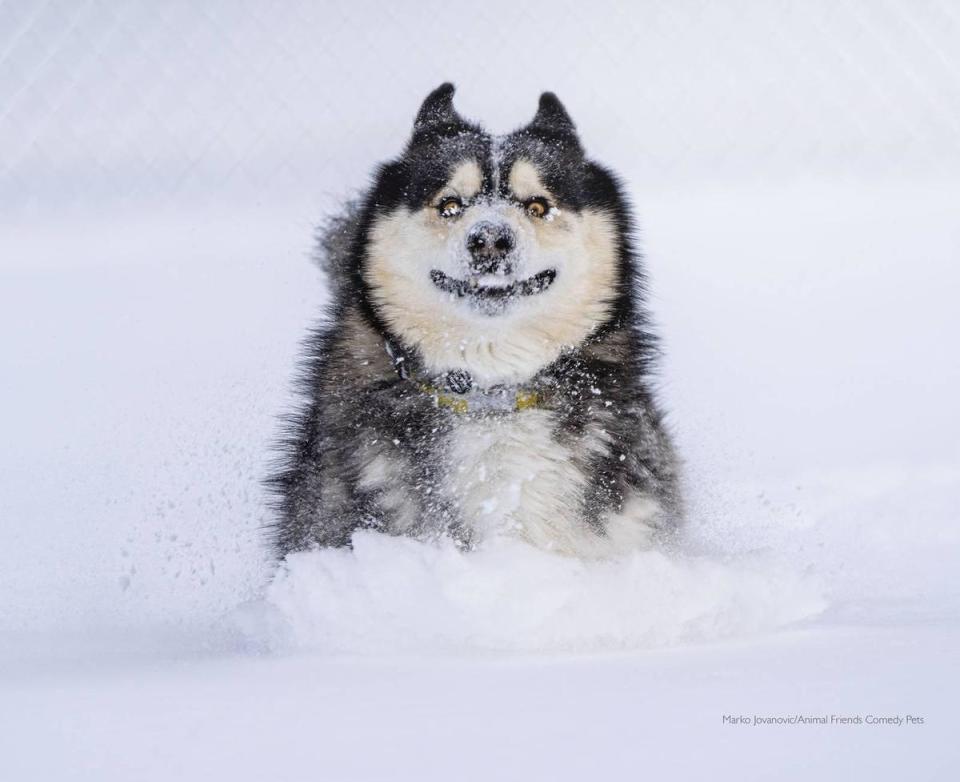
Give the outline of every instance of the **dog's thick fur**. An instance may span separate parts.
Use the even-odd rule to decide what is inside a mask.
[[[644,279],[632,241],[632,220],[618,181],[609,171],[586,158],[573,123],[556,97],[546,92],[530,125],[498,138],[460,117],[452,106],[453,85],[444,84],[428,96],[417,116],[412,136],[401,157],[380,167],[368,195],[331,223],[321,237],[321,261],[333,282],[333,302],[324,326],[310,337],[302,387],[307,403],[291,423],[281,468],[271,481],[280,515],[272,531],[278,555],[317,546],[345,546],[360,527],[419,537],[449,536],[468,548],[494,535],[511,535],[548,549],[590,557],[642,546],[675,527],[680,515],[676,458],[648,383],[656,350],[643,303]]]

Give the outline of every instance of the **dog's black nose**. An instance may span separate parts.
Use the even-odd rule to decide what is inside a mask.
[[[510,226],[504,223],[498,223],[483,221],[473,226],[467,236],[467,247],[471,256],[471,268],[477,273],[482,274],[500,271],[508,274],[511,270],[507,258],[513,249],[515,244],[514,234]]]

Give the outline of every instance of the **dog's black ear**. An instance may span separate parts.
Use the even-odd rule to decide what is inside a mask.
[[[453,106],[452,100],[455,90],[454,85],[448,81],[433,90],[426,98],[417,113],[414,125],[414,131],[438,124],[450,124],[462,122],[461,118]]]
[[[529,126],[533,128],[540,128],[557,133],[576,135],[575,125],[563,105],[553,92],[543,92],[540,97],[537,111]]]

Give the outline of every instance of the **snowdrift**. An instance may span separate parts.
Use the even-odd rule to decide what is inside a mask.
[[[723,562],[704,557],[657,551],[636,552],[615,560],[585,561],[544,552],[518,542],[499,540],[468,554],[448,542],[434,544],[364,532],[355,534],[353,549],[330,549],[290,555],[260,602],[245,605],[234,617],[252,643],[273,651],[374,654],[491,651],[596,651],[653,647],[715,639],[777,628],[818,614],[827,604],[813,581],[755,556]]]

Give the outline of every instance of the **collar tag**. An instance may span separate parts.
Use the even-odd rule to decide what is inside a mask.
[[[406,357],[390,340],[385,340],[384,347],[400,380],[411,380],[420,391],[432,397],[437,406],[447,408],[458,414],[493,412],[507,413],[545,407],[545,400],[541,393],[519,387],[499,387],[485,391],[475,387],[471,374],[464,370],[450,370],[443,378],[443,388],[439,388],[429,383],[419,381],[416,375],[412,376]]]

